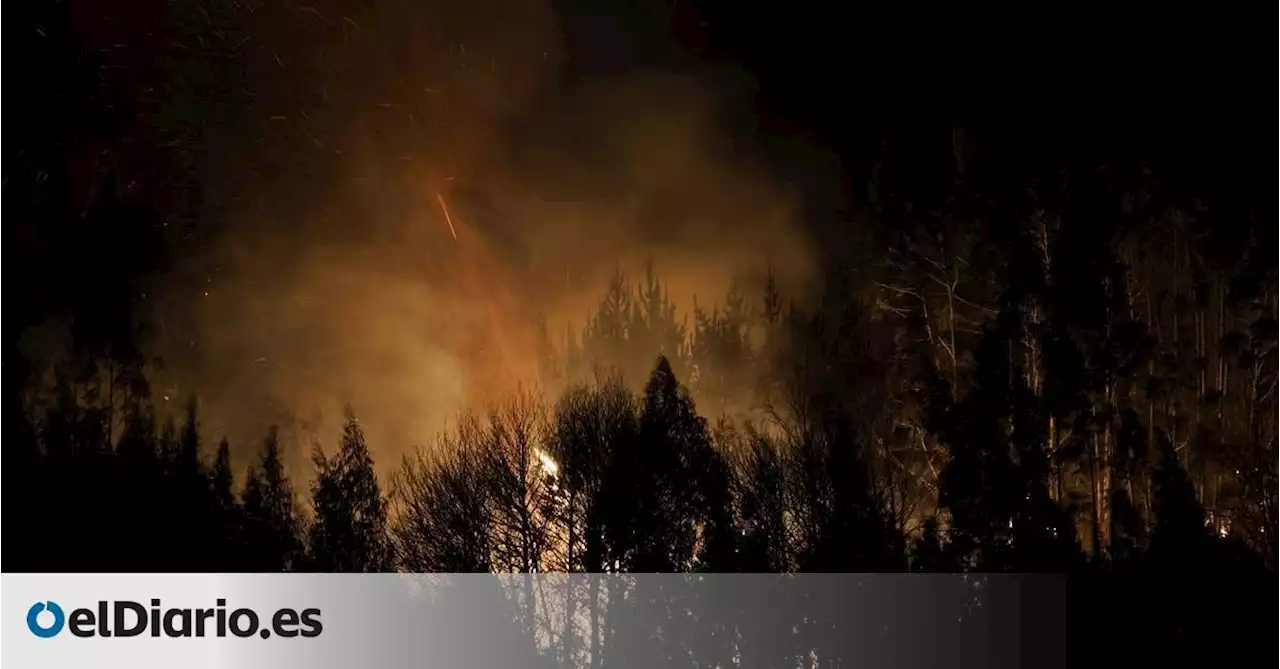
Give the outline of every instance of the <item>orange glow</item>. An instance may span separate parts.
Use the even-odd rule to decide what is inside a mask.
[[[437,191],[436,197],[447,223],[451,234],[454,240],[457,241],[458,237],[450,214],[446,203],[442,195]]]
[[[445,291],[455,296],[466,311],[452,319],[453,353],[462,364],[469,387],[468,406],[482,406],[497,400],[520,387],[535,384],[538,376],[535,319],[526,302],[513,289],[523,283],[513,270],[498,259],[483,236],[472,225],[455,226],[443,195],[437,191],[436,197],[451,234],[456,241],[456,252],[446,256],[441,277]]]

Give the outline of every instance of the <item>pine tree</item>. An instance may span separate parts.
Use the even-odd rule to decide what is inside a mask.
[[[230,459],[230,448],[227,439],[223,438],[219,444],[211,477],[213,510],[210,530],[216,533],[216,543],[217,569],[225,570],[237,565],[240,559],[241,508],[235,494],[233,476]]]
[[[229,442],[224,438],[220,441],[216,456],[212,476],[212,487],[217,506],[221,510],[228,511],[235,507],[237,502],[233,488],[233,475],[231,470]]]
[[[301,555],[300,522],[297,515],[294,491],[283,467],[278,440],[278,429],[274,425],[269,430],[258,464],[248,470],[243,496],[247,568],[252,571],[267,572],[289,571],[298,568]]]
[[[309,549],[312,566],[320,571],[341,572],[382,572],[392,568],[391,546],[387,532],[387,513],[363,431],[352,411],[348,407],[341,446],[333,458],[328,460],[317,447],[313,457],[317,471],[317,479],[313,487],[313,507],[314,517],[309,536]]]
[[[607,476],[606,500],[609,522],[604,530],[614,559],[623,570],[647,572],[683,571],[699,565],[731,571],[734,549],[728,466],[712,444],[704,419],[697,414],[687,390],[679,384],[666,357],[659,357],[647,384],[639,420],[639,439],[617,450]]]
[[[187,478],[193,478],[199,476],[201,471],[200,441],[197,402],[193,396],[188,402],[185,411],[185,418],[178,441],[178,448],[176,468],[180,476]]]
[[[219,555],[213,550],[219,543],[217,533],[210,530],[217,517],[209,479],[201,457],[201,445],[196,397],[190,397],[185,410],[185,417],[177,439],[177,451],[172,473],[168,480],[168,487],[171,494],[166,509],[171,525],[168,536],[178,558],[195,570],[208,571],[215,569]]]
[[[613,528],[615,535],[612,542],[623,570],[641,572],[668,572],[683,571],[689,567],[695,550],[695,531],[688,513],[691,500],[688,474],[682,465],[680,449],[688,439],[696,439],[701,428],[689,414],[689,400],[678,384],[666,358],[660,356],[646,386],[639,424],[639,439],[626,452],[620,452],[615,464],[630,474],[616,477],[625,481],[627,502],[622,506],[625,510]]]

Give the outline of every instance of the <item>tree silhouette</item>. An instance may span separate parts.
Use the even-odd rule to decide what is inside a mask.
[[[639,437],[638,410],[635,399],[618,378],[613,376],[594,386],[575,386],[565,391],[555,407],[551,451],[560,468],[560,477],[564,482],[564,504],[558,520],[564,546],[563,570],[601,573],[606,567],[604,526],[609,509],[604,494],[606,479],[617,453],[629,450]]]
[[[387,532],[387,513],[363,431],[352,411],[348,407],[341,446],[332,459],[327,459],[318,447],[313,454],[317,475],[312,491],[313,517],[309,532],[308,544],[311,566],[321,571],[342,572],[378,572],[388,570],[392,564],[391,546]]]
[[[242,541],[242,507],[234,489],[234,476],[231,468],[230,447],[229,443],[224,437],[220,442],[215,458],[211,476],[212,505],[210,526],[211,542],[214,547],[211,567],[215,569],[227,565],[235,564],[238,556],[243,553],[244,547]]]
[[[230,453],[230,445],[224,437],[220,442],[216,455],[212,475],[212,483],[215,502],[220,512],[229,515],[235,511],[238,503],[233,488],[233,474],[231,470]]]
[[[391,528],[398,563],[407,570],[419,572],[482,573],[491,572],[494,546],[491,494],[484,464],[480,426],[474,417],[468,417],[454,433],[446,434],[432,450],[418,449],[403,460],[395,494],[400,509]]]
[[[695,299],[690,329],[652,267],[636,286],[618,271],[581,336],[556,352],[547,334],[538,353],[555,392],[517,394],[483,417],[471,417],[404,459],[385,500],[361,425],[349,413],[337,452],[292,475],[309,483],[303,520],[273,427],[235,494],[233,451],[224,438],[208,463],[195,398],[183,408],[150,398],[145,340],[126,304],[137,286],[95,286],[66,353],[50,361],[11,358],[9,507],[50,497],[41,514],[59,523],[11,515],[9,569],[46,570],[519,572],[491,601],[519,648],[562,666],[602,666],[643,657],[653,665],[799,664],[812,650],[825,661],[856,652],[841,626],[851,595],[839,589],[803,591],[796,607],[777,605],[770,623],[745,630],[740,608],[768,605],[788,587],[728,594],[599,576],[629,572],[1056,572],[1070,575],[1070,636],[1090,663],[1215,661],[1267,629],[1248,591],[1274,582],[1276,525],[1277,279],[1269,229],[1222,195],[1194,193],[1141,163],[1077,161],[1023,175],[973,150],[976,134],[965,131],[937,178],[919,182],[907,156],[881,154],[869,207],[831,239],[865,243],[865,248],[824,248],[817,290],[786,296],[770,275],[755,305],[736,284],[714,307]],[[142,228],[153,224],[110,176],[97,182],[83,219],[97,226],[135,217]],[[562,590],[535,572],[587,572]],[[133,250],[113,248],[84,265],[94,271]],[[58,223],[101,243],[104,232]]]
[[[738,554],[738,565],[742,571],[779,573],[789,571],[792,566],[792,541],[787,521],[789,478],[791,474],[777,440],[748,424],[744,435],[740,435],[731,427],[725,428],[718,442],[732,449],[735,468],[733,479],[738,489],[736,496],[738,507],[736,516],[741,526]]]
[[[245,527],[244,537],[247,545],[245,570],[267,572],[287,571],[299,567],[302,556],[301,525],[297,515],[294,491],[283,467],[279,446],[277,427],[271,426],[257,465],[249,468],[242,497]]]
[[[1154,563],[1187,568],[1205,568],[1210,557],[1215,538],[1208,529],[1203,507],[1197,499],[1192,484],[1167,439],[1162,438],[1159,448],[1159,459],[1155,473],[1155,525],[1151,540],[1150,557]]]
[[[655,572],[683,571],[693,566],[698,550],[698,534],[702,526],[718,531],[705,513],[689,461],[712,449],[704,420],[695,413],[687,391],[679,385],[665,357],[659,357],[647,384],[639,417],[638,440],[618,445],[608,474],[605,492],[608,510],[605,532],[611,561],[622,571]]]

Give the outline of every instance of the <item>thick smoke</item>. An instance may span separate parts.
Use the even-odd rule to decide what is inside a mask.
[[[812,252],[798,222],[798,201],[787,189],[739,155],[718,122],[721,102],[713,79],[644,72],[569,81],[563,76],[564,50],[551,10],[534,0],[484,1],[453,10],[379,2],[363,9],[327,7],[239,17],[253,40],[279,39],[244,57],[251,112],[239,121],[244,133],[211,134],[207,191],[224,199],[208,208],[223,224],[197,257],[181,264],[160,303],[161,351],[167,363],[155,387],[171,404],[193,392],[199,396],[207,436],[228,435],[241,455],[256,447],[270,422],[280,424],[298,462],[315,441],[332,450],[346,403],[364,422],[375,455],[384,468],[414,444],[427,443],[461,411],[538,381],[536,323],[544,317],[551,332],[579,331],[615,270],[638,274],[650,259],[682,308],[715,302],[733,281],[750,282],[773,270],[785,285],[806,281]]]

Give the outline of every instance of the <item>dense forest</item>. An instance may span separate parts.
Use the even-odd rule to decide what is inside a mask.
[[[1265,227],[1217,218],[1201,202],[1168,202],[1140,165],[1132,185],[1106,173],[1037,186],[1013,203],[980,198],[958,168],[955,191],[941,211],[921,212],[886,195],[859,228],[886,230],[855,270],[832,271],[816,300],[791,302],[768,280],[761,295],[734,288],[713,307],[696,307],[685,321],[653,272],[634,282],[618,274],[582,334],[544,346],[544,387],[465,421],[405,463],[395,480],[376,481],[359,421],[352,413],[334,459],[316,450],[314,472],[292,472],[314,509],[297,508],[275,436],[267,436],[260,460],[232,470],[228,444],[203,445],[194,397],[183,425],[159,424],[139,357],[87,350],[57,369],[51,388],[27,388],[10,440],[32,493],[75,480],[59,527],[81,516],[87,532],[58,533],[73,544],[57,552],[80,565],[76,541],[128,531],[141,553],[97,558],[128,569],[176,567],[184,558],[146,547],[147,525],[127,504],[198,515],[190,541],[233,540],[253,517],[286,534],[270,545],[293,546],[259,565],[318,565],[339,570],[402,567],[420,571],[684,571],[700,567],[720,571],[1070,571],[1085,565],[1274,568],[1280,543],[1280,463],[1275,449],[1280,322]],[[212,546],[190,555],[224,567]],[[329,545],[357,550],[358,555],[328,555]],[[156,490],[175,495],[173,504],[155,504]],[[650,543],[674,553],[646,556]],[[32,516],[33,533],[51,523]],[[92,508],[106,518],[67,512]]]
[[[890,142],[851,198],[859,204],[839,225],[820,225],[821,273],[810,290],[786,295],[773,280],[749,281],[695,305],[675,304],[657,273],[615,277],[581,332],[545,331],[541,385],[466,418],[398,463],[374,463],[359,416],[384,398],[356,397],[338,442],[313,449],[311,468],[300,468],[275,428],[249,449],[203,431],[197,396],[179,421],[164,416],[148,377],[153,365],[131,306],[140,276],[161,272],[173,239],[198,246],[192,226],[168,224],[201,208],[190,165],[170,164],[169,136],[138,119],[165,91],[111,84],[56,3],[24,6],[23,51],[52,69],[16,72],[34,102],[21,109],[24,149],[6,156],[6,240],[20,242],[6,334],[5,571],[617,573],[1060,573],[1069,576],[1069,660],[1093,665],[1222,663],[1240,655],[1270,665],[1277,550],[1277,266],[1274,212],[1164,167],[1170,160],[1102,160],[1091,154],[1025,171],[982,152],[982,139],[956,129],[945,176],[925,179]],[[588,630],[556,632],[543,645],[548,666],[600,666],[609,653],[607,614],[593,610]],[[18,331],[61,311],[76,313],[71,342],[55,366],[21,355]],[[208,87],[237,73],[211,57]],[[697,658],[698,666],[726,665],[721,656]]]
[[[205,444],[194,397],[183,422],[158,422],[139,357],[89,352],[53,371],[54,387],[10,395],[7,501],[47,500],[43,514],[8,515],[6,570],[449,572],[1053,572],[1073,575],[1077,624],[1101,639],[1195,627],[1209,650],[1250,623],[1271,629],[1237,594],[1275,587],[1277,345],[1275,238],[1262,223],[1225,218],[1209,203],[1172,197],[1143,166],[1059,177],[995,193],[966,167],[958,148],[954,184],[940,207],[924,210],[895,196],[892,171],[878,168],[864,220],[849,222],[847,243],[863,249],[863,261],[833,268],[815,295],[791,299],[768,280],[757,295],[738,288],[684,321],[656,275],[614,278],[586,330],[573,337],[546,337],[543,390],[516,395],[487,414],[475,414],[405,459],[392,479],[379,481],[358,417],[350,411],[338,450],[315,448],[312,471],[287,471],[274,428],[252,462],[232,462],[228,443]]]

